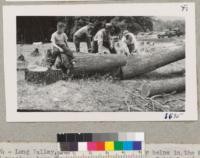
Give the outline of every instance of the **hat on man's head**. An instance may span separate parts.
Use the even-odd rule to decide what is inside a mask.
[[[88,25],[90,28],[94,28],[94,24],[90,22],[89,21]]]
[[[124,36],[128,34],[130,32],[127,30],[126,29],[123,33]]]
[[[106,23],[105,25],[105,29],[111,29],[112,28],[112,24],[110,23]]]

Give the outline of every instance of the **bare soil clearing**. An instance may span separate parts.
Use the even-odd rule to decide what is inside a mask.
[[[27,83],[24,78],[24,71],[17,71],[18,78],[17,82],[18,98],[18,111],[61,111],[80,112],[84,111],[97,112],[115,112],[138,111],[142,112],[147,111],[185,111],[185,92],[180,93],[162,94],[149,98],[145,98],[140,94],[141,88],[144,84],[153,81],[172,79],[176,80],[177,78],[184,77],[185,71],[185,60],[181,60],[158,69],[152,72],[130,80],[116,81],[111,78],[107,75],[82,79],[70,80],[62,80],[49,85],[40,85]],[[169,39],[140,39],[140,48],[139,53],[143,54],[169,50],[172,46],[184,45],[183,37],[174,37]],[[34,45],[18,45],[17,48],[18,57],[21,53],[25,56],[26,64],[37,64],[42,58],[43,54],[50,46],[50,44],[44,44],[39,48],[40,56],[32,56],[31,53],[34,49]],[[87,52],[86,44],[82,43],[81,46],[81,52]],[[69,43],[71,49],[75,50],[74,43]]]

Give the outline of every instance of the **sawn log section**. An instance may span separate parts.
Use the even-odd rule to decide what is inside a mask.
[[[128,79],[133,78],[140,75],[150,72],[158,68],[174,62],[185,58],[185,47],[183,46],[179,47],[176,47],[172,49],[164,51],[154,53],[140,56],[142,55],[137,54],[133,56],[128,57],[126,66],[122,67],[123,79]]]
[[[156,81],[152,81],[148,83],[147,83],[142,86],[141,95],[145,97],[149,97],[160,94],[175,92],[181,92],[185,90],[185,77],[178,77],[180,78],[175,78],[162,80]]]
[[[127,61],[125,56],[119,55],[108,55],[90,54],[77,54],[79,55],[75,55],[75,62],[74,67],[72,73],[74,76],[81,75],[90,75],[98,73],[107,73],[115,71],[117,71],[122,67],[126,65]]]
[[[128,57],[120,55],[116,55],[110,54],[111,55],[89,54],[75,54],[74,69],[73,67],[72,74],[74,76],[82,76],[93,75],[97,73],[100,74],[110,73],[115,76],[119,77],[122,79],[129,79],[144,74],[171,63],[185,58],[185,47],[176,47],[173,49],[164,51],[151,54],[143,55],[137,54]],[[39,71],[40,69],[35,68],[33,69],[26,69],[25,74],[25,79],[30,82],[38,83],[42,82],[51,83],[61,79],[62,77],[61,71],[57,70],[53,70],[43,71]],[[68,61],[66,60],[66,66]],[[52,77],[52,82],[50,81]]]

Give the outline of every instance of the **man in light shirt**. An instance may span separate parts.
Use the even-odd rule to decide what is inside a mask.
[[[107,23],[105,26],[105,28],[103,28],[97,32],[95,36],[94,37],[92,45],[92,53],[98,53],[107,54],[114,53],[112,54],[116,53],[111,43],[111,37],[110,33],[112,28],[112,24],[111,23]]]
[[[91,52],[91,37],[90,33],[91,31],[94,27],[95,26],[91,23],[89,23],[89,24],[81,28],[74,33],[73,40],[74,43],[76,48],[76,52],[80,52],[80,42],[85,42],[87,43],[88,51],[89,52]]]
[[[130,53],[133,53],[138,51],[138,45],[135,35],[127,30],[126,29],[123,33],[122,42],[123,40],[124,44],[125,42],[128,48]]]

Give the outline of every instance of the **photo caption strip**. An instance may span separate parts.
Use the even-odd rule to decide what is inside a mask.
[[[3,158],[8,158],[12,157],[12,158],[16,157],[25,158],[58,158],[58,156],[61,151],[59,151],[58,147],[58,143],[52,142],[53,143],[45,142],[40,143],[42,142],[35,143],[37,142],[32,142],[26,143],[28,142],[23,142],[19,143],[13,142],[5,143],[7,142],[1,142],[0,145],[0,157]],[[173,158],[200,158],[200,144],[145,144],[145,151],[146,153],[145,158],[164,158],[168,157]]]
[[[144,137],[144,133],[136,132],[137,133],[131,132],[122,132],[118,133],[67,133],[57,134],[57,141],[59,145],[59,150],[62,152],[59,156],[60,158],[71,157],[93,158],[98,157],[98,158],[111,157],[116,157],[127,158],[125,157],[134,158],[144,158],[145,154],[145,148]]]

